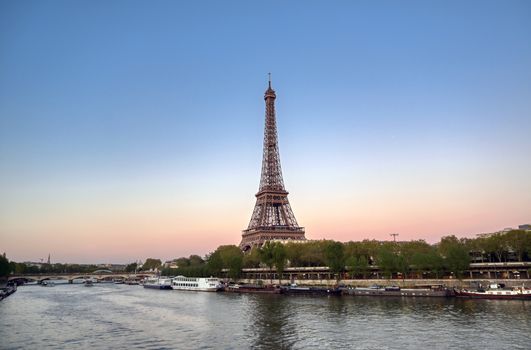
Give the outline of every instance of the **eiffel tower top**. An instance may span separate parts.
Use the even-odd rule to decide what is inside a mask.
[[[274,102],[276,98],[275,92],[271,86],[271,77],[269,73],[269,83],[268,88],[265,92],[264,98],[266,102],[266,109],[264,135],[263,154],[260,186],[257,196],[264,192],[278,192],[287,194],[284,186],[280,161],[276,121],[275,108]]]
[[[272,89],[271,84],[271,73],[268,73],[269,79],[268,84],[268,88],[265,93],[264,98],[266,101],[268,97],[269,98],[276,99],[276,95],[274,90]]]

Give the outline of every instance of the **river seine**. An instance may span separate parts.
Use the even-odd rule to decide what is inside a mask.
[[[263,349],[479,349],[531,349],[531,301],[480,300],[358,297],[314,297],[168,291],[151,290],[136,286],[101,284],[88,287],[78,284],[50,287],[21,286],[15,294],[0,302],[0,348],[5,349]]]

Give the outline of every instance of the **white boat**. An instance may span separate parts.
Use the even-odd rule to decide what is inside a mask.
[[[52,281],[45,280],[44,282],[43,280],[41,286],[46,287],[55,287],[55,283]]]
[[[506,289],[504,284],[491,284],[486,290],[480,286],[476,291],[465,290],[467,289],[456,290],[456,296],[459,297],[469,298],[484,299],[516,299],[531,300],[531,289],[527,289],[523,284],[522,287],[518,287],[510,289]]]
[[[201,291],[210,291],[214,292],[220,290],[222,286],[219,279],[211,277],[210,278],[196,277],[189,277],[179,276],[172,279],[171,288],[175,290]]]
[[[161,289],[172,289],[172,279],[163,277],[150,277],[145,279],[143,284],[144,288]]]

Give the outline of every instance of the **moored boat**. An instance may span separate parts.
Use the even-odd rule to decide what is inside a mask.
[[[7,285],[6,287],[0,288],[0,300],[7,298],[9,296],[15,292],[16,292],[17,288],[17,285],[15,284],[11,285]]]
[[[347,294],[358,296],[384,296],[407,297],[451,297],[455,295],[454,291],[441,285],[428,285],[418,286],[414,288],[402,288],[398,286],[389,286],[385,287],[383,286],[376,285],[366,288],[359,288],[361,287],[347,289]]]
[[[228,292],[241,293],[255,293],[274,294],[278,294],[282,293],[282,289],[276,285],[265,285],[243,284],[236,284],[227,286],[224,290]]]
[[[171,280],[170,278],[158,277],[152,277],[145,279],[143,284],[144,288],[159,289],[172,289],[171,284]]]
[[[281,289],[284,294],[297,295],[335,295],[339,296],[342,292],[340,288],[324,287],[311,287],[299,286],[295,284],[292,284],[288,286],[283,286]]]
[[[88,279],[83,282],[83,283],[85,287],[92,287],[94,284],[92,280]]]
[[[500,284],[492,284],[487,288],[483,288],[480,286],[477,290],[473,291],[465,289],[460,289],[455,291],[456,296],[463,298],[486,299],[495,299],[518,300],[531,300],[531,289],[527,289],[523,286],[510,289],[505,288],[505,286]]]
[[[211,278],[195,277],[191,277],[179,276],[172,279],[171,286],[173,290],[201,291],[210,291],[214,292],[220,290],[222,287],[220,280],[217,278],[209,277]]]

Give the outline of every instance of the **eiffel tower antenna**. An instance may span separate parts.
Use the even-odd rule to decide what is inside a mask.
[[[240,246],[243,251],[247,251],[254,247],[259,247],[267,241],[272,240],[306,240],[304,228],[298,225],[288,200],[288,193],[285,189],[282,174],[278,143],[275,109],[276,94],[271,85],[271,76],[269,72],[269,84],[264,96],[266,107],[262,165],[259,189],[256,195],[256,203],[247,229],[243,231]]]

